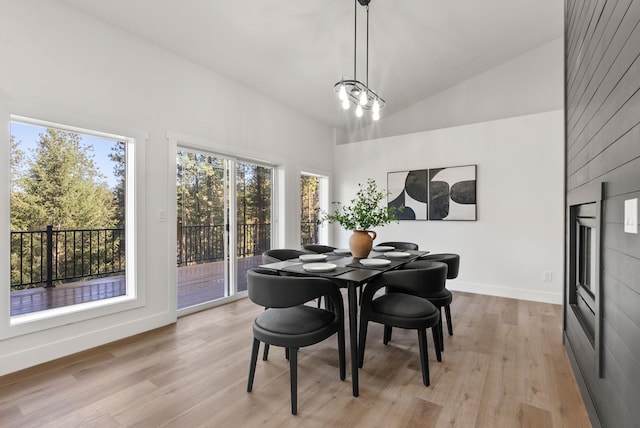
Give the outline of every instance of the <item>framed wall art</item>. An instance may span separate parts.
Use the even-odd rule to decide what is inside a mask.
[[[396,215],[399,220],[431,220],[450,221],[454,220],[473,221],[477,219],[476,198],[476,165],[459,166],[405,171],[391,172],[387,173],[388,207],[406,207]]]

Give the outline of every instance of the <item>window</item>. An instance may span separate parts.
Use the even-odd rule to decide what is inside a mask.
[[[178,147],[176,159],[177,221],[177,263],[176,270],[177,308],[185,313],[209,307],[212,302],[224,300],[247,290],[246,271],[262,263],[262,253],[271,247],[273,168],[203,151]]]
[[[17,319],[29,314],[45,312],[64,313],[74,307],[121,297],[135,297],[135,291],[130,277],[133,239],[133,209],[129,209],[133,199],[133,168],[128,167],[133,148],[133,139],[14,116],[10,124],[10,259],[10,314]]]
[[[320,210],[327,210],[326,184],[327,178],[314,175],[302,173],[300,176],[300,236],[301,247],[308,244],[319,244],[327,241],[327,236],[326,229],[322,225],[318,223]]]

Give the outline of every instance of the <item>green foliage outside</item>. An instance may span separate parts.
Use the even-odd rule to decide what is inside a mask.
[[[109,265],[120,259],[125,246],[122,241],[113,237],[120,233],[109,229],[124,227],[124,143],[118,143],[112,158],[116,164],[115,168],[121,171],[119,184],[115,190],[109,189],[105,176],[100,173],[93,158],[93,146],[82,144],[82,135],[48,127],[44,133],[39,134],[39,139],[29,156],[20,149],[20,143],[11,136],[11,174],[10,211],[12,232],[35,232],[30,234],[12,234],[11,250],[11,284],[18,284],[42,280],[46,259],[46,228],[51,225],[57,233],[52,241],[54,246],[54,272],[58,277],[85,276],[84,272],[107,272],[115,268]],[[69,230],[82,230],[108,229],[100,232],[79,232],[74,235]],[[112,242],[108,252],[99,247],[106,242]],[[115,269],[125,269],[121,266]]]
[[[301,219],[301,245],[312,244],[318,243],[318,238],[319,200],[319,178],[305,175],[301,175],[300,180]]]
[[[185,265],[194,262],[204,262],[223,258],[224,240],[223,234],[226,226],[226,216],[230,215],[227,211],[229,204],[224,202],[230,191],[227,184],[229,165],[227,160],[213,156],[187,151],[179,151],[177,155],[178,246],[178,262]],[[236,162],[235,186],[237,197],[236,203],[237,235],[237,255],[241,257],[261,253],[270,241],[272,178],[272,169],[244,162]]]

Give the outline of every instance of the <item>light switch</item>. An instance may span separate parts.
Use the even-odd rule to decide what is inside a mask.
[[[167,220],[167,214],[165,209],[158,209],[157,214],[158,223],[159,222],[166,222]]]
[[[633,199],[625,200],[624,211],[624,231],[627,233],[638,234],[638,198]]]

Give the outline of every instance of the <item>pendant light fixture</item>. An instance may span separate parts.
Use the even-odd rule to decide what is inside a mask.
[[[355,113],[357,117],[362,117],[365,110],[372,112],[372,119],[377,121],[380,117],[380,110],[385,104],[385,100],[368,87],[369,30],[369,4],[371,0],[354,0],[354,66],[353,79],[349,79],[343,78],[334,85],[334,89],[337,93],[343,109],[348,110],[355,105]],[[356,56],[357,52],[357,22],[358,2],[366,9],[366,67],[365,80],[366,84],[357,79],[357,60]]]

